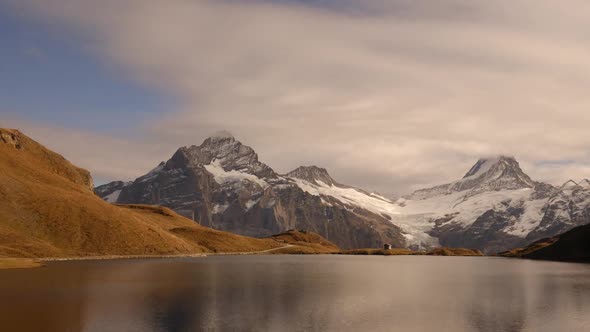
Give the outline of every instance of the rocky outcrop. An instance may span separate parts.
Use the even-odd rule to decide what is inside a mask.
[[[49,150],[42,145],[34,141],[16,129],[10,129],[0,128],[0,145],[10,148],[18,157],[30,162],[30,167],[34,167],[44,171],[56,174],[75,184],[79,184],[88,190],[93,190],[93,181],[90,173],[86,170],[73,165],[62,156],[54,152]],[[38,163],[39,159],[43,163]]]

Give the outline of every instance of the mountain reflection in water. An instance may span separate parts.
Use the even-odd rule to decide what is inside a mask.
[[[0,325],[7,331],[347,331],[590,331],[590,265],[489,258],[401,256],[397,257],[325,256],[229,256],[203,258],[62,262],[50,263],[47,268],[0,271]]]

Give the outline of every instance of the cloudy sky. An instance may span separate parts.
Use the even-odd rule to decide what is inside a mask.
[[[218,130],[226,130],[257,151],[261,160],[282,173],[306,163],[326,167],[341,182],[387,193],[404,193],[420,187],[459,179],[479,157],[500,154],[514,155],[533,178],[557,184],[566,180],[590,177],[590,1],[517,0],[476,1],[472,0],[201,0],[100,0],[0,0],[0,126],[18,128],[92,172],[98,184],[117,179],[132,180],[170,157],[179,146],[197,144]]]

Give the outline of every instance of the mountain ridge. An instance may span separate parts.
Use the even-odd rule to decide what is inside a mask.
[[[256,152],[231,136],[206,138],[202,144],[179,148],[170,159],[146,174],[139,177],[129,185],[123,186],[113,184],[97,187],[96,192],[107,198],[106,192],[111,191],[110,199],[116,196],[116,203],[131,204],[154,204],[168,207],[190,219],[197,220],[206,226],[248,236],[265,237],[292,229],[303,229],[320,234],[343,248],[377,246],[388,243],[404,246],[405,241],[399,228],[382,215],[363,209],[352,209],[347,205],[328,197],[321,198],[301,189],[301,178],[308,178],[315,184],[326,182],[330,185],[340,185],[330,177],[326,170],[315,166],[301,167],[285,175],[280,175],[258,159]],[[113,195],[115,187],[121,191]]]
[[[123,188],[118,202],[131,203],[161,204],[172,208],[190,218],[204,220],[208,226],[250,236],[264,236],[272,230],[276,233],[298,225],[307,227],[344,248],[379,246],[386,241],[392,242],[396,245],[416,249],[444,246],[453,247],[468,247],[488,252],[497,252],[510,247],[523,245],[549,233],[565,230],[584,222],[585,214],[577,213],[564,217],[565,203],[549,204],[551,199],[565,189],[532,180],[522,169],[515,157],[502,155],[479,159],[458,181],[420,190],[394,201],[358,188],[344,185],[334,180],[326,169],[316,166],[301,166],[281,176],[269,166],[259,161],[256,152],[232,137],[207,138],[201,145],[180,148],[182,159],[176,154],[159,169],[136,179],[131,186]],[[355,232],[362,228],[365,240],[352,237],[351,230],[343,225],[334,236],[331,221],[335,214],[339,220],[354,220]],[[137,183],[148,179],[150,188]],[[163,198],[160,191],[174,189]],[[577,190],[575,196],[580,198],[584,190]],[[584,210],[586,201],[580,202],[580,209]],[[372,233],[377,225],[379,235]],[[142,194],[131,194],[138,189]]]

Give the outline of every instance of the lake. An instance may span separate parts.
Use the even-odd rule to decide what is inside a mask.
[[[40,269],[0,270],[0,331],[315,331],[571,331],[590,331],[590,265],[480,257],[364,256],[274,256],[254,255],[250,256],[215,256],[199,258],[53,262]]]

